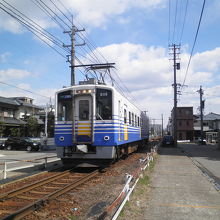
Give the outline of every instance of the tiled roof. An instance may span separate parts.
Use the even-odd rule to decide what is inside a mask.
[[[220,120],[220,114],[212,113],[212,112],[206,115],[204,115],[203,120],[208,121],[216,120]]]
[[[1,97],[0,95],[0,103],[8,104],[18,106],[21,104],[18,102],[16,102],[18,101],[10,98]]]
[[[4,122],[5,124],[16,125],[20,125],[25,124],[27,123],[19,119],[7,117],[6,117],[1,121]]]

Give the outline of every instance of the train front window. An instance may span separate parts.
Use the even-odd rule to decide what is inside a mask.
[[[72,103],[72,98],[71,91],[66,91],[59,94],[58,95],[58,111],[57,113],[58,121],[72,121],[72,114],[73,110]]]
[[[79,103],[79,120],[89,120],[89,101],[87,100],[80,100]]]
[[[96,89],[96,119],[99,120],[108,120],[112,119],[112,91],[105,89]]]

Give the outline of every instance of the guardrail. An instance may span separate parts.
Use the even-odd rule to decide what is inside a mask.
[[[9,163],[10,164],[13,164],[22,162],[27,163],[37,163],[37,165],[44,165],[45,170],[46,169],[49,162],[52,162],[60,160],[61,159],[56,157],[58,156],[49,156],[47,157],[38,158],[31,160],[19,160],[6,162],[0,163],[0,165],[3,165],[3,170],[0,171],[2,174],[3,172],[3,179],[6,179],[7,177],[7,172],[18,170],[26,168],[28,168],[36,166],[36,164],[31,164],[18,167],[10,168],[8,168]],[[48,161],[49,158],[56,158],[56,159]],[[43,162],[37,162],[35,161],[40,161],[38,160],[43,160]]]

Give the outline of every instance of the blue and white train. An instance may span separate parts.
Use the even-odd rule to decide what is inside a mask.
[[[88,84],[85,82],[81,83],[81,84],[61,89],[56,94],[55,141],[57,148],[57,154],[59,158],[61,158],[64,164],[70,163],[73,164],[77,164],[83,162],[88,162],[94,164],[98,164],[103,160],[116,160],[120,157],[136,151],[138,147],[145,145],[148,140],[149,134],[149,121],[146,113],[142,112],[124,96],[117,91],[114,87],[101,84]]]

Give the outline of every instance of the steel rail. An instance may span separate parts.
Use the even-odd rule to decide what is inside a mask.
[[[19,188],[2,194],[0,194],[0,201],[3,201],[11,198],[15,196],[24,192],[26,192],[32,189],[40,186],[50,182],[64,176],[68,175],[72,169],[65,171],[60,174],[60,173],[47,178],[43,178],[45,179],[39,181],[35,183],[30,184]]]
[[[39,199],[31,204],[9,215],[2,218],[1,220],[17,220],[21,219],[34,211],[38,210],[43,206],[46,204],[47,204],[52,200],[61,195],[84,183],[93,177],[98,175],[99,174],[99,170],[96,170],[86,176],[81,178],[80,179],[73,182],[54,192],[40,199]]]

